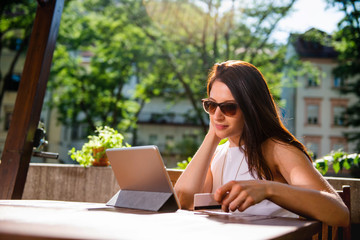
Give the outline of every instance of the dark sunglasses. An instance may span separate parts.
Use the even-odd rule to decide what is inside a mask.
[[[221,103],[217,103],[208,99],[202,99],[203,107],[206,113],[213,115],[218,107],[219,107],[222,113],[227,116],[233,116],[237,113],[238,105],[239,104],[226,102]]]

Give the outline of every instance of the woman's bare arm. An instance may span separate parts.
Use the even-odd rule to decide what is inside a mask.
[[[279,171],[289,185],[285,184],[272,184],[269,190],[269,199],[275,203],[301,215],[320,220],[331,225],[348,225],[349,221],[349,212],[346,206],[333,188],[321,175],[301,151],[294,147],[271,141],[267,151],[272,159],[276,164]]]
[[[194,194],[201,192],[210,192],[212,185],[212,178],[210,168],[209,168],[211,160],[220,140],[216,135],[210,131],[205,137],[200,147],[181,176],[180,176],[175,185],[175,190],[179,200],[182,208],[189,209],[193,209],[193,202]]]

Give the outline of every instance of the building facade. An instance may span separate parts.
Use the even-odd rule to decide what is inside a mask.
[[[298,56],[304,62],[310,63],[320,73],[317,78],[312,74],[305,73],[303,76],[297,78],[296,85],[283,88],[282,99],[286,100],[286,106],[284,109],[285,124],[288,128],[314,155],[314,159],[319,158],[333,151],[341,149],[346,152],[350,152],[354,151],[354,145],[346,140],[344,133],[353,131],[354,129],[345,126],[346,118],[343,114],[347,107],[353,104],[356,100],[355,95],[343,94],[340,92],[340,88],[354,79],[340,79],[334,76],[332,72],[337,65],[337,54],[332,47],[322,45],[316,41],[304,37],[304,35],[296,35],[291,38],[291,42],[288,46],[288,57]],[[311,29],[306,34],[316,31],[316,29]]]

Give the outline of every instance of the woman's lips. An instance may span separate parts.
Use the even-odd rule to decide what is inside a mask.
[[[227,128],[228,126],[229,125],[215,124],[216,129],[221,130],[223,130]]]

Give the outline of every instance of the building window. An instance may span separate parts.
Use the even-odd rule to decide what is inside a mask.
[[[333,79],[333,87],[335,88],[339,88],[344,87],[345,83],[344,79],[339,77],[334,76]]]
[[[309,152],[313,159],[316,159],[320,157],[321,151],[321,136],[304,136],[304,144]]]
[[[335,151],[340,150],[347,152],[348,151],[348,147],[346,138],[344,137],[330,137],[330,143],[331,151]]]
[[[320,107],[321,109],[321,100],[323,99],[317,98],[305,98],[305,125],[313,125],[320,126],[321,114]]]
[[[88,130],[88,125],[86,124],[74,124],[71,128],[71,140],[77,140],[86,139],[89,133]]]
[[[333,125],[336,126],[344,126],[345,124],[345,120],[344,115],[345,109],[346,111],[345,107],[341,106],[335,106],[333,109],[334,114],[333,121],[334,119]]]
[[[317,79],[313,76],[308,76],[307,79],[307,87],[318,87],[319,85],[319,80]]]
[[[164,118],[164,114],[158,113],[151,113],[150,122],[153,123],[166,123],[166,119]]]
[[[81,60],[82,60],[82,64],[89,64],[91,62],[91,58],[95,55],[92,52],[88,51],[82,51],[84,52],[80,52]]]
[[[331,103],[331,115],[332,123],[331,123],[333,127],[345,126],[346,124],[346,117],[345,113],[348,103],[348,99],[330,99]]]
[[[154,134],[150,134],[149,137],[149,143],[155,145],[157,144],[158,139],[158,135]]]
[[[319,106],[314,104],[310,104],[308,105],[307,106],[307,113],[308,117],[307,118],[307,122],[308,124],[312,124],[316,125],[318,123],[319,113]]]
[[[197,135],[195,134],[184,134],[183,136],[183,140],[189,140],[195,142],[197,142]]]
[[[165,145],[167,149],[171,149],[175,147],[175,145],[174,136],[170,135],[166,135],[165,138]]]
[[[321,84],[321,77],[322,69],[319,67],[317,67],[317,71],[315,72],[311,72],[306,74],[305,77],[305,83],[307,87],[311,88],[315,87],[319,87]]]

